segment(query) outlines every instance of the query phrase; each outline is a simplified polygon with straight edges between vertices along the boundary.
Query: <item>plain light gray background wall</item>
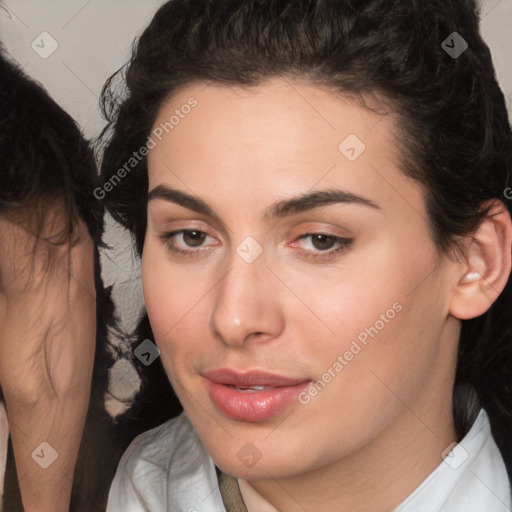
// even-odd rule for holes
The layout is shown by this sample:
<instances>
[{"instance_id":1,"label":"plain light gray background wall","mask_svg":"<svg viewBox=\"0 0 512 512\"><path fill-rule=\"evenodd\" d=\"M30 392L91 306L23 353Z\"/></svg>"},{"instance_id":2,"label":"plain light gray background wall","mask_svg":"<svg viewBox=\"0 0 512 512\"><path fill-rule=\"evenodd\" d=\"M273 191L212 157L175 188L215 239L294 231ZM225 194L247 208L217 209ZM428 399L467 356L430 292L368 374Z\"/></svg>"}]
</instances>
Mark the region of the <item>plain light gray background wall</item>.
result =
<instances>
[{"instance_id":1,"label":"plain light gray background wall","mask_svg":"<svg viewBox=\"0 0 512 512\"><path fill-rule=\"evenodd\" d=\"M133 39L145 28L163 0L0 0L0 39L10 55L18 61L29 75L43 84L56 101L78 121L87 136L93 138L98 135L104 124L99 112L99 96L104 81L127 61ZM130 247L130 240L120 228L108 222L106 241L115 249L102 252L103 277L107 286L114 284L113 295L121 316L122 326L129 331L134 327L143 302L139 278L138 264ZM512 115L512 0L482 0L482 34L491 49L500 84L507 98L508 111ZM114 369L111 380L113 390L118 396L129 397L137 388L137 378L129 364L121 362ZM113 415L122 411L120 404L114 400L106 403Z\"/></svg>"}]
</instances>

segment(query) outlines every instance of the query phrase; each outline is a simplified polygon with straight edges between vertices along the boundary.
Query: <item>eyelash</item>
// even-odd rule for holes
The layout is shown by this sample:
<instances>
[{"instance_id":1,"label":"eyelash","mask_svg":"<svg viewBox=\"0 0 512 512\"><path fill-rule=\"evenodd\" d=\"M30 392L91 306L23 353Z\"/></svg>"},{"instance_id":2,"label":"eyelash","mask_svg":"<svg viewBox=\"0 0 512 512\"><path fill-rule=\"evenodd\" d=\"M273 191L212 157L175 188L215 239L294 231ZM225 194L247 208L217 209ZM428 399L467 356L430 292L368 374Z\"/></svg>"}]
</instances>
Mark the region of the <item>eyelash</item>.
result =
<instances>
[{"instance_id":1,"label":"eyelash","mask_svg":"<svg viewBox=\"0 0 512 512\"><path fill-rule=\"evenodd\" d=\"M334 244L338 244L338 248L314 253L309 252L303 255L306 259L319 260L327 260L333 258L334 256L342 253L349 249L354 240L349 238L340 237L326 233L307 233L298 237L298 240L314 236L323 236L331 238ZM163 234L160 238L162 239L169 250L179 256L191 258L197 256L198 258L200 253L209 251L209 249L186 250L177 248L170 243L173 238L178 234L194 232L209 235L203 231L192 229L184 229L170 232Z\"/></svg>"}]
</instances>

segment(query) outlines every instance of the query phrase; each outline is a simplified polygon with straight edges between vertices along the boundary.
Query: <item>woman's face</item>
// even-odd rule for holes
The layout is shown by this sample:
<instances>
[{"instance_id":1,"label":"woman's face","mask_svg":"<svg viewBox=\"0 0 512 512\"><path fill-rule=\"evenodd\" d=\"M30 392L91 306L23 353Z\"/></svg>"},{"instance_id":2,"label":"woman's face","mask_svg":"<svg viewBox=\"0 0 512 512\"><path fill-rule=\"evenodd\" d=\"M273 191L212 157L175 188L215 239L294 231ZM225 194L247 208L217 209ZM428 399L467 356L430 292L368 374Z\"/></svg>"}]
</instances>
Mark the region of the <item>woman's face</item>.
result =
<instances>
[{"instance_id":1,"label":"woman's face","mask_svg":"<svg viewBox=\"0 0 512 512\"><path fill-rule=\"evenodd\" d=\"M377 115L353 102L314 86L276 79L249 90L227 86L195 84L183 89L162 106L154 127L156 145L148 155L149 181L148 223L142 259L142 278L146 307L165 370L201 440L220 469L243 478L276 478L303 474L378 447L397 445L397 431L403 446L420 436L434 436L431 426L450 413L459 324L449 313L456 264L436 251L429 229L421 185L405 176L399 168L392 117Z\"/></svg>"}]
</instances>

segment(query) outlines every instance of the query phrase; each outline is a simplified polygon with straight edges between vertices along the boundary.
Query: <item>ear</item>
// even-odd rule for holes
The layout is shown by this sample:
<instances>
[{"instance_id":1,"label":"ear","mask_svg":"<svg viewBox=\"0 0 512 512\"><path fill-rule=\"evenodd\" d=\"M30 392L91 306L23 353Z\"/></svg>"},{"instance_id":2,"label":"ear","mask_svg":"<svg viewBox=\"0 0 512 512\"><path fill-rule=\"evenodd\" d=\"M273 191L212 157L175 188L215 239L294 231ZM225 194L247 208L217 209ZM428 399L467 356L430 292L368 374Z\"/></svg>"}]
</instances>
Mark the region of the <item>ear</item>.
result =
<instances>
[{"instance_id":1,"label":"ear","mask_svg":"<svg viewBox=\"0 0 512 512\"><path fill-rule=\"evenodd\" d=\"M502 292L508 280L511 270L512 248L512 222L509 214L503 203L498 200L493 200L488 214L481 223L477 231L467 238L465 257L459 268L458 282L450 306L450 313L455 317L462 320L475 318L485 313Z\"/></svg>"}]
</instances>

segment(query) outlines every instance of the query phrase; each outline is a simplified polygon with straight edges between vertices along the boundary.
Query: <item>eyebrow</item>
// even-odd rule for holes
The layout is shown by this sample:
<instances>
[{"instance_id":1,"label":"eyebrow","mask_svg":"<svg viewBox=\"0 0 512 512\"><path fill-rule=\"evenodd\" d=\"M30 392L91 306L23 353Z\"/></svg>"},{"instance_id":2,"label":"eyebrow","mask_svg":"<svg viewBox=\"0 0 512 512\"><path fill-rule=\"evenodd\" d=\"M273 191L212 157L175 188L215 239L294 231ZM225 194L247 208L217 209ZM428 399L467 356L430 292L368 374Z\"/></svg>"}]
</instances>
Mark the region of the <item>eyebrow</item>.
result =
<instances>
[{"instance_id":1,"label":"eyebrow","mask_svg":"<svg viewBox=\"0 0 512 512\"><path fill-rule=\"evenodd\" d=\"M343 190L335 189L326 189L307 193L287 199L281 200L268 207L263 214L263 218L267 221L286 217L319 207L338 203L363 205L371 208L381 210L380 206L368 199ZM200 199L182 191L163 185L158 185L148 193L148 202L157 199L168 201L201 214L213 217L220 220L210 206Z\"/></svg>"}]
</instances>

